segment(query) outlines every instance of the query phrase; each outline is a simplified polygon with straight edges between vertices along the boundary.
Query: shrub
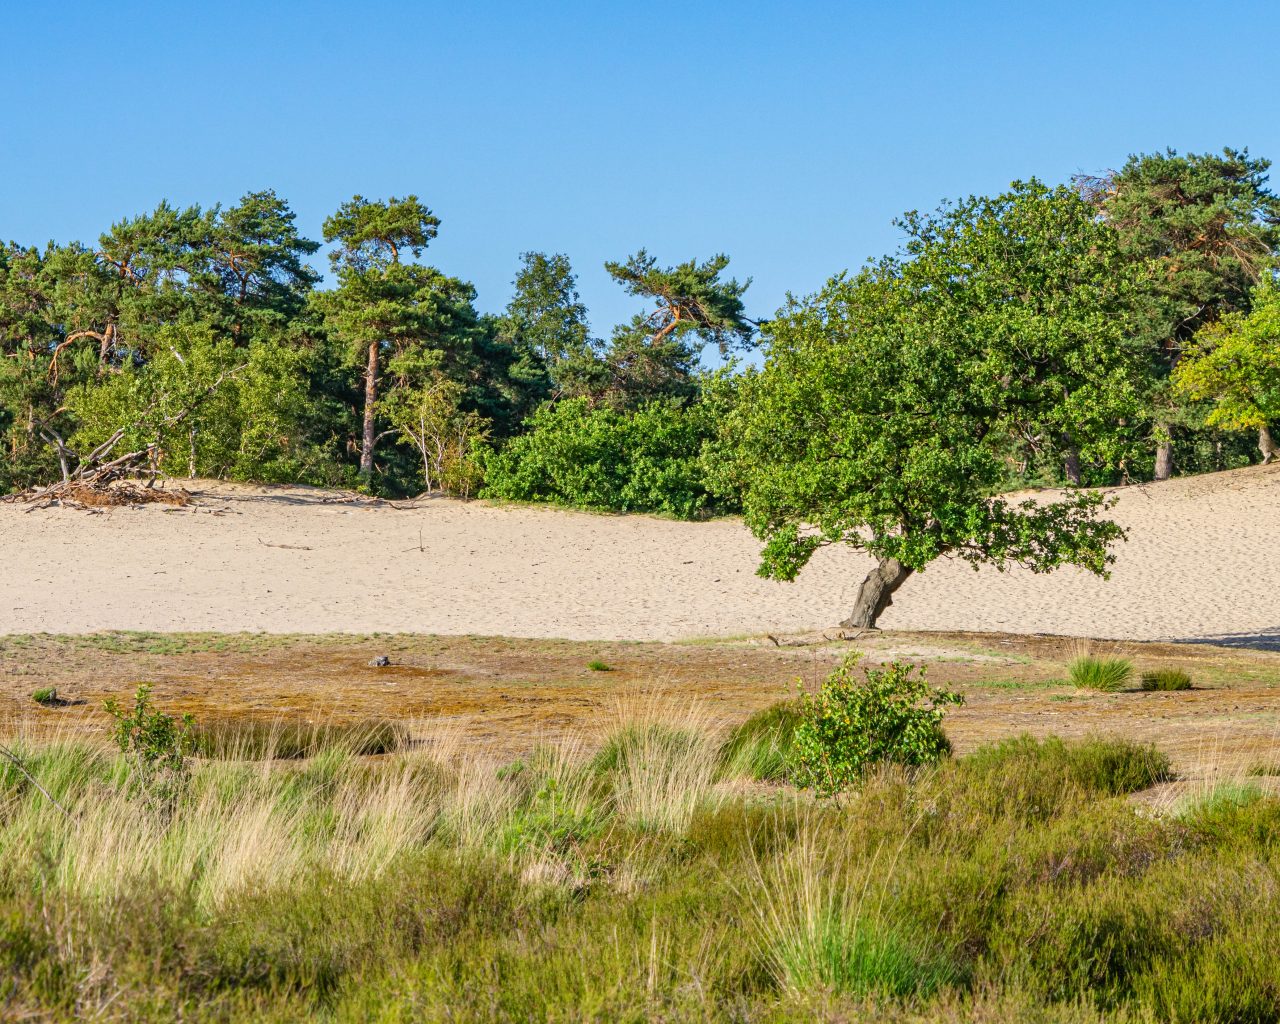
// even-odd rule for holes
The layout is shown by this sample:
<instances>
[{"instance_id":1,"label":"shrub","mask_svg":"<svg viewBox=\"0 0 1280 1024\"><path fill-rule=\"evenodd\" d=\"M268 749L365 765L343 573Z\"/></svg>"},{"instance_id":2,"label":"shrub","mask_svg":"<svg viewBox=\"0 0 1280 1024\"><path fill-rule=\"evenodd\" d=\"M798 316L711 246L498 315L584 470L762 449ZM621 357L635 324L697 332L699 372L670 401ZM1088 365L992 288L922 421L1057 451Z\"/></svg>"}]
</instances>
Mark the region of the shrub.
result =
<instances>
[{"instance_id":1,"label":"shrub","mask_svg":"<svg viewBox=\"0 0 1280 1024\"><path fill-rule=\"evenodd\" d=\"M1144 691L1177 691L1188 690L1192 688L1192 680L1188 673L1180 669L1167 668L1144 672L1141 677L1141 686Z\"/></svg>"},{"instance_id":2,"label":"shrub","mask_svg":"<svg viewBox=\"0 0 1280 1024\"><path fill-rule=\"evenodd\" d=\"M588 662L587 668L594 672L608 672L613 671L613 667L602 660L597 659Z\"/></svg>"},{"instance_id":3,"label":"shrub","mask_svg":"<svg viewBox=\"0 0 1280 1024\"><path fill-rule=\"evenodd\" d=\"M57 695L56 688L52 687L44 687L35 690L32 694L32 698L35 703L45 706L56 706L59 702Z\"/></svg>"},{"instance_id":4,"label":"shrub","mask_svg":"<svg viewBox=\"0 0 1280 1024\"><path fill-rule=\"evenodd\" d=\"M1069 667L1069 680L1077 687L1097 690L1105 692L1115 692L1124 688L1131 678L1132 668L1127 660L1116 658L1098 658L1090 656L1081 656L1072 661Z\"/></svg>"},{"instance_id":5,"label":"shrub","mask_svg":"<svg viewBox=\"0 0 1280 1024\"><path fill-rule=\"evenodd\" d=\"M720 748L719 759L721 773L726 776L743 776L762 781L779 781L786 778L793 748L795 732L802 715L802 705L798 700L780 702L755 713L733 730Z\"/></svg>"},{"instance_id":6,"label":"shrub","mask_svg":"<svg viewBox=\"0 0 1280 1024\"><path fill-rule=\"evenodd\" d=\"M596 511L661 513L689 520L714 510L699 463L702 445L714 435L712 412L698 404L685 408L666 402L653 402L631 413L593 407L583 398L543 407L529 419L530 432L510 440L500 451L485 456L485 484L481 497L520 501L547 502Z\"/></svg>"},{"instance_id":7,"label":"shrub","mask_svg":"<svg viewBox=\"0 0 1280 1024\"><path fill-rule=\"evenodd\" d=\"M163 802L172 798L185 783L189 773L188 759L196 750L193 715L185 714L180 721L156 709L151 702L151 687L142 684L136 691L132 709L122 707L114 698L105 701L105 710L115 721L113 732L114 739L144 787Z\"/></svg>"},{"instance_id":8,"label":"shrub","mask_svg":"<svg viewBox=\"0 0 1280 1024\"><path fill-rule=\"evenodd\" d=\"M858 782L870 766L882 762L916 765L933 764L951 752L950 744L940 726L945 706L963 704L960 694L928 687L924 670L906 663L895 662L885 669L866 669L862 682L853 679L853 670L862 656L855 651L828 677L817 695L801 695L801 723L795 728L793 766L795 782L802 788L813 788L822 796L833 795Z\"/></svg>"},{"instance_id":9,"label":"shrub","mask_svg":"<svg viewBox=\"0 0 1280 1024\"><path fill-rule=\"evenodd\" d=\"M1026 735L986 746L961 759L955 767L962 780L955 790L983 807L990 816L1007 815L1026 820L1045 820L1059 813L1081 797L1110 797L1136 792L1170 778L1169 758L1153 746L1108 738L1092 738L1067 744L1055 736L1042 741Z\"/></svg>"}]
</instances>

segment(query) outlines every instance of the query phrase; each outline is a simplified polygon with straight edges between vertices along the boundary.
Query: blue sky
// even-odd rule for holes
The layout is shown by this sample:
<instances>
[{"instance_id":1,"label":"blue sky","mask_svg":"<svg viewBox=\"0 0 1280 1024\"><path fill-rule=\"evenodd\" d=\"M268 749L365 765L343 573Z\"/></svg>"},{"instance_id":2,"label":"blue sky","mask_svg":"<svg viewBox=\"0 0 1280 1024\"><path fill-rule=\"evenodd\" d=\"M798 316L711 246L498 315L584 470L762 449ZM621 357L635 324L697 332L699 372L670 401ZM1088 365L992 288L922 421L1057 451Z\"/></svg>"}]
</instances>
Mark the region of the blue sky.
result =
<instances>
[{"instance_id":1,"label":"blue sky","mask_svg":"<svg viewBox=\"0 0 1280 1024\"><path fill-rule=\"evenodd\" d=\"M246 190L273 187L291 202L303 231L318 239L323 218L356 191L372 197L417 192L444 221L428 259L477 285L482 310L503 307L521 250L569 253L598 335L637 309L600 267L643 246L667 263L727 251L737 277L753 277L748 312L767 316L789 291L810 292L831 274L897 247L893 218L905 209L933 207L942 197L993 191L1032 174L1051 181L1119 165L1130 152L1164 148L1200 151L1231 145L1280 160L1280 3L1069 3L518 3L252 3L111 5L70 1L55 5L5 4L1 15L0 236L28 243L93 238L113 220L149 209L162 197L178 204L232 202Z\"/></svg>"}]
</instances>

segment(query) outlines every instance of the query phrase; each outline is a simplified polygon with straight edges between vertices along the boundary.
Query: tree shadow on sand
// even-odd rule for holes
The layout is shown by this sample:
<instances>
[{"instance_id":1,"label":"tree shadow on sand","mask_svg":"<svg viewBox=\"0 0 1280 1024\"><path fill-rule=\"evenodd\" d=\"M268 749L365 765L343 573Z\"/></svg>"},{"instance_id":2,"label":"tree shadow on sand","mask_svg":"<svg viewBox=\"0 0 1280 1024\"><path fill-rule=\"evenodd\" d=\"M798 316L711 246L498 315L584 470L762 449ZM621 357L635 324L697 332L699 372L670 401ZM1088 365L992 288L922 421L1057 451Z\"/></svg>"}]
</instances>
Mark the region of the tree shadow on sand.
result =
<instances>
[{"instance_id":1,"label":"tree shadow on sand","mask_svg":"<svg viewBox=\"0 0 1280 1024\"><path fill-rule=\"evenodd\" d=\"M1280 651L1280 626L1252 632L1221 634L1193 637L1177 638L1172 642L1192 644L1206 644L1231 648L1249 648L1263 650Z\"/></svg>"}]
</instances>

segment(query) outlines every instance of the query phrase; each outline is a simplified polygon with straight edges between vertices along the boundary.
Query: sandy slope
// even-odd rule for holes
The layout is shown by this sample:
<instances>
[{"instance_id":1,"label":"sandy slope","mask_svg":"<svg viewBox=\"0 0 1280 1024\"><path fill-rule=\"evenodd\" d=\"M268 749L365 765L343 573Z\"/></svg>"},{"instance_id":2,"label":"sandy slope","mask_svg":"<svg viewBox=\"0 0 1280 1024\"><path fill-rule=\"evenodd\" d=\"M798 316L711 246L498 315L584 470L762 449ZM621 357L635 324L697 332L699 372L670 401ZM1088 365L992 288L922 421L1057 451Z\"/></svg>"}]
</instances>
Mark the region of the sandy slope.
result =
<instances>
[{"instance_id":1,"label":"sandy slope","mask_svg":"<svg viewBox=\"0 0 1280 1024\"><path fill-rule=\"evenodd\" d=\"M255 488L211 483L199 487L196 507L168 512L157 506L96 514L0 504L0 632L77 632L109 629L304 632L399 631L606 639L663 639L823 628L840 620L868 563L849 551L822 551L796 585L764 581L753 575L758 544L736 521L696 524L434 500L398 507L354 501L306 488ZM1046 576L973 570L961 563L940 563L907 583L881 622L887 628L1046 632L1120 638L1235 638L1280 646L1279 467L1253 469L1123 490L1115 516L1131 531L1109 582L1070 569Z\"/></svg>"}]
</instances>

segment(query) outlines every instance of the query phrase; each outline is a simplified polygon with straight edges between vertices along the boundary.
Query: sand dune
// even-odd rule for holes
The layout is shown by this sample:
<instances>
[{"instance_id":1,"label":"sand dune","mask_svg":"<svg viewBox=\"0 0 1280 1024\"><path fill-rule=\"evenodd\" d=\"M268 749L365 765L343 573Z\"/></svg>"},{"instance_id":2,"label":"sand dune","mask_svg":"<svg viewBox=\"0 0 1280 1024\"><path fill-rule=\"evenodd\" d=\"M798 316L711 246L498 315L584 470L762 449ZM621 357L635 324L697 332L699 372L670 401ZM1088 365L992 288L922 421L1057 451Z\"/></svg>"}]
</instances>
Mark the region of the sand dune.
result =
<instances>
[{"instance_id":1,"label":"sand dune","mask_svg":"<svg viewBox=\"0 0 1280 1024\"><path fill-rule=\"evenodd\" d=\"M663 639L820 629L840 621L869 562L849 550L823 550L795 585L765 581L754 576L759 545L736 520L696 524L437 500L390 507L297 487L249 487L212 483L198 485L192 509L121 508L95 515L75 510L0 504L0 633L110 630L320 632L393 631L587 639ZM1276 520L1280 505L1280 467L1245 470L1121 490L1115 516L1131 532L1108 582L1070 568L1050 575L972 569L960 562L939 563L908 582L881 621L885 628L1040 632L1133 639L1203 639L1280 646L1280 550Z\"/></svg>"}]
</instances>

